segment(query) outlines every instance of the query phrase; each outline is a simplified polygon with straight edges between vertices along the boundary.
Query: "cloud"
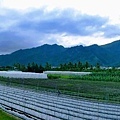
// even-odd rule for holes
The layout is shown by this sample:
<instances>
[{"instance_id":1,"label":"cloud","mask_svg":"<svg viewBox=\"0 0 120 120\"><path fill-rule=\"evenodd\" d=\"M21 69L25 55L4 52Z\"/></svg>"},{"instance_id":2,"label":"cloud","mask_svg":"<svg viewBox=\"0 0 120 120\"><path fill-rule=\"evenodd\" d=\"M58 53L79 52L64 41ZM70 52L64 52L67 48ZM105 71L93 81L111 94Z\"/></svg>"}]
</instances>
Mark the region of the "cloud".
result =
<instances>
[{"instance_id":1,"label":"cloud","mask_svg":"<svg viewBox=\"0 0 120 120\"><path fill-rule=\"evenodd\" d=\"M15 24L14 28L20 31L36 31L37 33L46 34L65 34L69 36L70 35L85 36L85 37L90 35L90 36L96 33L104 32L104 37L114 37L120 33L116 32L120 29L118 26L109 24L109 18L103 17L101 17L97 15L91 15L83 14L79 12L72 10L73 9L59 10L57 9L49 12L44 8L45 9L34 10L24 14L18 14L17 12L17 16L13 14L14 13L12 10L12 16L16 16L13 18L10 17L9 24L11 23L13 28L13 23ZM112 32L114 29L114 35L113 32Z\"/></svg>"},{"instance_id":2,"label":"cloud","mask_svg":"<svg viewBox=\"0 0 120 120\"><path fill-rule=\"evenodd\" d=\"M17 33L8 31L4 32L0 32L0 55L1 53L4 54L11 52L12 52L19 49L24 48L31 46L33 45L29 42L30 41L26 39L22 36L17 35Z\"/></svg>"},{"instance_id":3,"label":"cloud","mask_svg":"<svg viewBox=\"0 0 120 120\"><path fill-rule=\"evenodd\" d=\"M69 43L69 45L75 45L75 43L80 44L81 42L79 38L86 37L86 38L93 37L97 37L112 38L120 35L119 31L120 29L117 25L113 25L109 24L109 18L103 17L97 15L93 15L83 14L79 12L72 9L65 9L61 10L59 9L55 9L51 11L49 11L45 8L41 8L43 9L33 9L28 12L23 12L12 10L6 9L2 9L3 12L0 12L0 51L4 53L8 53L23 48L27 48L41 45L46 43L50 44L54 44L55 43L67 46L66 44ZM77 39L72 41L72 38Z\"/></svg>"},{"instance_id":4,"label":"cloud","mask_svg":"<svg viewBox=\"0 0 120 120\"><path fill-rule=\"evenodd\" d=\"M109 38L117 37L120 36L120 31L119 33L120 29L119 25L105 25L107 26L103 28L102 31L104 31L104 37Z\"/></svg>"},{"instance_id":5,"label":"cloud","mask_svg":"<svg viewBox=\"0 0 120 120\"><path fill-rule=\"evenodd\" d=\"M57 10L55 11L47 12L40 10L35 11L26 15L26 19L22 19L24 20L20 21L19 28L24 29L24 30L31 29L37 31L41 33L58 34L58 33L61 34L66 33L68 35L75 35L84 36L91 35L96 32L100 29L102 25L107 24L105 23L109 20L107 18L103 18L99 16L92 16L84 14L78 13L75 11L70 9L68 10L63 10L61 11Z\"/></svg>"}]
</instances>

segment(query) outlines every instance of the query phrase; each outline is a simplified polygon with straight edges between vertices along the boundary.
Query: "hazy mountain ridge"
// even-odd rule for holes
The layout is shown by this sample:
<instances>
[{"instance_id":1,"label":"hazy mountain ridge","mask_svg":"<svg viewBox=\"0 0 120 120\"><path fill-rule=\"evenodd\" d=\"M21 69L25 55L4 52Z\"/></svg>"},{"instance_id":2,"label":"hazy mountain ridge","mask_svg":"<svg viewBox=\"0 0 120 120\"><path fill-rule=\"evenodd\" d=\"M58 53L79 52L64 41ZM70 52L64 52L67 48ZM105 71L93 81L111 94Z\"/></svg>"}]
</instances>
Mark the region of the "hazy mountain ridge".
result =
<instances>
[{"instance_id":1,"label":"hazy mountain ridge","mask_svg":"<svg viewBox=\"0 0 120 120\"><path fill-rule=\"evenodd\" d=\"M20 50L14 52L10 54L4 55L0 55L0 66L12 65L15 63L27 64L33 62L40 64L45 65L46 63L47 62L55 66L59 65L60 63L77 62L79 61L84 62L88 61L91 64L95 65L97 62L101 64L99 65L106 66L119 66L120 64L120 40L113 42L105 45L99 46L95 44L90 46L86 46L84 47L81 45L68 48L63 47L56 44L50 45L46 44L35 48Z\"/></svg>"}]
</instances>

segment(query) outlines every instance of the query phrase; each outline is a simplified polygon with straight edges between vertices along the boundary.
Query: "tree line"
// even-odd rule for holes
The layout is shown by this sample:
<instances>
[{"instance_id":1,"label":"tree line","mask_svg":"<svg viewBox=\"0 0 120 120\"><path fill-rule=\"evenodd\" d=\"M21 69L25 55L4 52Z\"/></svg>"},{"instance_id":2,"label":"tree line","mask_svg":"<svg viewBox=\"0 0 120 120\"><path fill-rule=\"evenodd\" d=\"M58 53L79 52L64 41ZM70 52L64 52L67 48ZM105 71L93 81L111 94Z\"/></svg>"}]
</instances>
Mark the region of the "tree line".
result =
<instances>
[{"instance_id":1,"label":"tree line","mask_svg":"<svg viewBox=\"0 0 120 120\"><path fill-rule=\"evenodd\" d=\"M97 62L96 66L92 66L91 64L87 62L83 63L79 61L80 62L74 63L70 62L62 64L58 65L60 66L55 67L50 64L51 63L46 62L45 66L43 66L33 62L34 63L28 63L28 65L26 66L19 63L14 64L14 69L19 70L25 72L31 72L42 73L44 71L54 70L57 71L91 71L97 69L95 70L99 70L100 68L99 62L98 64Z\"/></svg>"}]
</instances>

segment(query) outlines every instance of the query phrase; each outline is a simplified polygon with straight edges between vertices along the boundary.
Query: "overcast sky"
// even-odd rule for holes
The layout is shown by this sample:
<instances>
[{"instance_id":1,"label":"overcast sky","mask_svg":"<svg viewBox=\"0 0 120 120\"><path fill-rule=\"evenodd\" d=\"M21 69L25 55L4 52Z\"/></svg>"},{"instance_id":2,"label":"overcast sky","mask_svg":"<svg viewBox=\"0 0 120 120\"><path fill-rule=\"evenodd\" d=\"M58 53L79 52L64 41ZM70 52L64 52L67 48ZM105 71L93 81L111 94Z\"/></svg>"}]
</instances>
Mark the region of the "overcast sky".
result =
<instances>
[{"instance_id":1,"label":"overcast sky","mask_svg":"<svg viewBox=\"0 0 120 120\"><path fill-rule=\"evenodd\" d=\"M83 45L87 46L92 44L96 44L100 45L112 42L120 39L120 9L119 5L118 0L0 0L0 54L10 53L16 50L21 49L29 48L39 46L45 44L57 44L62 45L65 47L69 47L79 45Z\"/></svg>"}]
</instances>

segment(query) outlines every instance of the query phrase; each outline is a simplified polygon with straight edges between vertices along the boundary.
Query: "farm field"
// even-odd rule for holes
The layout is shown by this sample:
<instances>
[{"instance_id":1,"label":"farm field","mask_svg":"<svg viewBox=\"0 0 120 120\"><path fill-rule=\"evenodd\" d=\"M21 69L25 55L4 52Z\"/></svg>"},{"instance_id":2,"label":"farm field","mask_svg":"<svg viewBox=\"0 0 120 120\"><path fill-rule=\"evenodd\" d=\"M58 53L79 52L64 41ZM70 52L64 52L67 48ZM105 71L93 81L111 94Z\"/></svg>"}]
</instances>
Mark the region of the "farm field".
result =
<instances>
[{"instance_id":1,"label":"farm field","mask_svg":"<svg viewBox=\"0 0 120 120\"><path fill-rule=\"evenodd\" d=\"M47 75L48 79L36 79L18 78L14 78L0 77L0 97L1 95L0 101L2 108L21 117L21 118L33 120L34 119L42 119L46 120L48 119L52 120L54 119L58 120L63 119L69 120L67 119L89 119L87 118L96 119L103 119L107 120L112 119L120 119L120 71L115 71L117 72L95 72L88 74L85 75L75 74L69 72L65 72L48 73Z\"/></svg>"},{"instance_id":2,"label":"farm field","mask_svg":"<svg viewBox=\"0 0 120 120\"><path fill-rule=\"evenodd\" d=\"M38 92L25 89L20 89L13 87L11 87L0 85L0 94L1 98L0 101L2 108L3 109L7 110L7 111L16 115L23 119L28 120L64 120L89 120L87 119L96 120L114 120L119 120L120 118L120 105L116 104L111 104L100 102L96 102L89 100L72 98L68 96L64 95L58 95L51 93L40 91Z\"/></svg>"},{"instance_id":3,"label":"farm field","mask_svg":"<svg viewBox=\"0 0 120 120\"><path fill-rule=\"evenodd\" d=\"M36 91L44 91L58 93L58 91L62 94L68 95L72 97L82 97L88 99L96 100L100 101L109 102L120 103L120 72L118 71L116 72L95 72L91 74L82 76L78 74L79 75L69 74L48 74L48 79L24 79L6 78L0 77L0 83L9 86L15 86L26 89L33 89Z\"/></svg>"}]
</instances>

